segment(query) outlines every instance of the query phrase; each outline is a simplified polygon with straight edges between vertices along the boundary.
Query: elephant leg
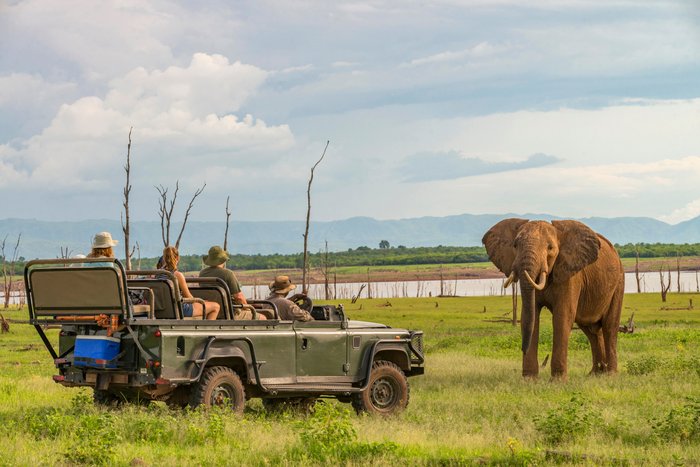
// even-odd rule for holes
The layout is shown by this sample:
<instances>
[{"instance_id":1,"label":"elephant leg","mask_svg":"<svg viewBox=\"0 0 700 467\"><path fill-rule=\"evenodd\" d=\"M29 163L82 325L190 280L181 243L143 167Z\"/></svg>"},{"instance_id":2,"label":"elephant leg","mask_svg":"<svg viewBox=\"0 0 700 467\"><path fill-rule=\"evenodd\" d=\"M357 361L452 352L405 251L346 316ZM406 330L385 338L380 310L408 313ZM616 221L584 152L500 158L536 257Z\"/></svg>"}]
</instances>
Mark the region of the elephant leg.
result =
<instances>
[{"instance_id":1,"label":"elephant leg","mask_svg":"<svg viewBox=\"0 0 700 467\"><path fill-rule=\"evenodd\" d=\"M592 367L591 374L596 374L601 373L607 370L607 365L606 352L604 346L604 340L601 326L596 324L597 325L581 326L580 327L588 339L591 346L592 356Z\"/></svg>"},{"instance_id":2,"label":"elephant leg","mask_svg":"<svg viewBox=\"0 0 700 467\"><path fill-rule=\"evenodd\" d=\"M565 306L556 307L553 311L553 346L551 364L551 374L553 379L560 379L565 381L567 378L567 369L568 347L570 334L573 324L573 319L575 308L573 304L570 303Z\"/></svg>"},{"instance_id":3,"label":"elephant leg","mask_svg":"<svg viewBox=\"0 0 700 467\"><path fill-rule=\"evenodd\" d=\"M619 329L620 319L622 307L622 302L624 294L624 283L614 294L607 312L603 318L602 331L605 345L605 349L607 368L607 372L613 373L617 373L617 340Z\"/></svg>"},{"instance_id":4,"label":"elephant leg","mask_svg":"<svg viewBox=\"0 0 700 467\"><path fill-rule=\"evenodd\" d=\"M535 311L533 333L528 350L523 356L522 373L523 377L536 378L538 377L539 369L538 354L539 328L541 307L538 307Z\"/></svg>"}]
</instances>

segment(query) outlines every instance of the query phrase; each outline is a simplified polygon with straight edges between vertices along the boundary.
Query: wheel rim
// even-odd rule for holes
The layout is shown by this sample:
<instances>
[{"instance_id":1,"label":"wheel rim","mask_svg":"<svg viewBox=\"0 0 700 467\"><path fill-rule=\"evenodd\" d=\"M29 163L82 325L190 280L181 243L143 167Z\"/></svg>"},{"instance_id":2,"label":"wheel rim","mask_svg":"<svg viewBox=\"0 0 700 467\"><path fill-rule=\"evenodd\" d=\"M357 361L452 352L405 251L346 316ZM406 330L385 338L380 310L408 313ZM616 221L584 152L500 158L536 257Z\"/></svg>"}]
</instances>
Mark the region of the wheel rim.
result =
<instances>
[{"instance_id":1,"label":"wheel rim","mask_svg":"<svg viewBox=\"0 0 700 467\"><path fill-rule=\"evenodd\" d=\"M210 405L215 406L233 406L235 401L234 392L234 388L230 385L226 384L222 384L215 387L212 392L210 399Z\"/></svg>"},{"instance_id":2,"label":"wheel rim","mask_svg":"<svg viewBox=\"0 0 700 467\"><path fill-rule=\"evenodd\" d=\"M385 378L380 378L373 383L371 390L371 397L373 405L379 409L385 409L390 407L395 404L398 396L398 392L393 380Z\"/></svg>"}]
</instances>

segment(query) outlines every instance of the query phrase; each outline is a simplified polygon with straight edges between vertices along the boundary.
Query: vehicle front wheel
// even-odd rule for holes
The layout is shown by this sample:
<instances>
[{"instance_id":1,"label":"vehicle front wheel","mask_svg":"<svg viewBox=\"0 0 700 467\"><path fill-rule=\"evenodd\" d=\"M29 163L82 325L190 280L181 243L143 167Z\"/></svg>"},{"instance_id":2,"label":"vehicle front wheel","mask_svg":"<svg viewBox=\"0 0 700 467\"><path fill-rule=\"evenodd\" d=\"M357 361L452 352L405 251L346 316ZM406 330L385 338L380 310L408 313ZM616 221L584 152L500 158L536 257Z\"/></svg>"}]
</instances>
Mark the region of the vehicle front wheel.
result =
<instances>
[{"instance_id":1,"label":"vehicle front wheel","mask_svg":"<svg viewBox=\"0 0 700 467\"><path fill-rule=\"evenodd\" d=\"M369 384L365 390L353 395L352 405L358 413L364 412L386 416L397 414L407 407L409 400L409 387L407 379L402 370L393 362L379 360L373 363Z\"/></svg>"},{"instance_id":2,"label":"vehicle front wheel","mask_svg":"<svg viewBox=\"0 0 700 467\"><path fill-rule=\"evenodd\" d=\"M203 404L209 406L223 406L228 407L237 414L242 415L245 403L245 390L239 377L231 368L220 366L214 366L206 369L202 375L200 380L193 390L191 400L191 406L197 406Z\"/></svg>"}]
</instances>

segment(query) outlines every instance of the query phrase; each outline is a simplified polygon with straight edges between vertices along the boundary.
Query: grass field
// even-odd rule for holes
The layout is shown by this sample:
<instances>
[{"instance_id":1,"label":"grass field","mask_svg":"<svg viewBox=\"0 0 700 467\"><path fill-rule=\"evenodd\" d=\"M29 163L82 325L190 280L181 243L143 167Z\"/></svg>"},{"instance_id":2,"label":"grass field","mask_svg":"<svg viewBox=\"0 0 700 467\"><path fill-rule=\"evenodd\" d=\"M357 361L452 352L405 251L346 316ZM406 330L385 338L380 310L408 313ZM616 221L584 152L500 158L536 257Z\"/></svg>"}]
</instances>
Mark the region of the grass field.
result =
<instances>
[{"instance_id":1,"label":"grass field","mask_svg":"<svg viewBox=\"0 0 700 467\"><path fill-rule=\"evenodd\" d=\"M626 295L622 322L635 312L636 333L619 335L620 373L610 377L588 377L591 364L587 341L580 331L574 331L569 347L569 382L550 382L546 367L538 381L523 380L520 375L520 331L506 322L494 322L509 315L510 297L485 297L430 299L393 299L363 300L353 305L345 303L347 314L353 319L379 321L395 326L424 330L427 356L425 375L410 379L412 397L407 411L390 420L355 416L346 405L327 399L310 418L292 414L267 415L258 400L250 400L242 419L217 410L172 411L160 402L147 407L130 406L111 410L93 408L88 390L64 388L52 382L53 363L33 327L12 322L11 331L0 336L0 465L34 465L98 463L117 465L264 465L269 464L436 465L546 465L557 464L684 465L700 463L700 309L688 310L689 299L700 306L700 294L669 294L669 302L662 303L659 294ZM551 350L551 321L544 310L540 346L540 362ZM2 312L11 319L26 319L26 311Z\"/></svg>"}]
</instances>

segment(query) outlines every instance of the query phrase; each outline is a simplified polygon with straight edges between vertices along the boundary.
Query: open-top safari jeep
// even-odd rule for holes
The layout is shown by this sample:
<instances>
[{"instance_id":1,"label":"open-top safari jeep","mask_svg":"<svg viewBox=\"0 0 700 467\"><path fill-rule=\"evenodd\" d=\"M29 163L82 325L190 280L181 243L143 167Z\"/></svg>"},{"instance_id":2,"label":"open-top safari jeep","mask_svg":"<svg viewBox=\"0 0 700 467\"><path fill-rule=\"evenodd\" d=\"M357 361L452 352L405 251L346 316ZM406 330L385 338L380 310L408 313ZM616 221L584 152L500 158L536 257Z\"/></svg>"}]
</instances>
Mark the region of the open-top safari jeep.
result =
<instances>
[{"instance_id":1,"label":"open-top safari jeep","mask_svg":"<svg viewBox=\"0 0 700 467\"><path fill-rule=\"evenodd\" d=\"M409 400L408 376L424 374L423 332L391 328L381 324L348 320L341 305L310 306L315 322L281 321L272 302L254 301L253 305L273 318L266 320L234 320L235 307L226 284L218 279L188 278L188 285L195 299L216 300L222 308L217 320L183 318L182 303L176 280L166 271L125 271L120 261L102 259L30 260L24 272L30 319L53 358L59 373L52 378L63 386L88 386L93 388L96 403L165 401L172 406L226 404L241 413L247 398L260 397L267 408L276 409L285 405L308 407L319 397L333 397L352 404L356 410L382 414L393 414L405 408ZM52 344L44 330L51 326L60 326L57 348Z\"/></svg>"}]
</instances>

